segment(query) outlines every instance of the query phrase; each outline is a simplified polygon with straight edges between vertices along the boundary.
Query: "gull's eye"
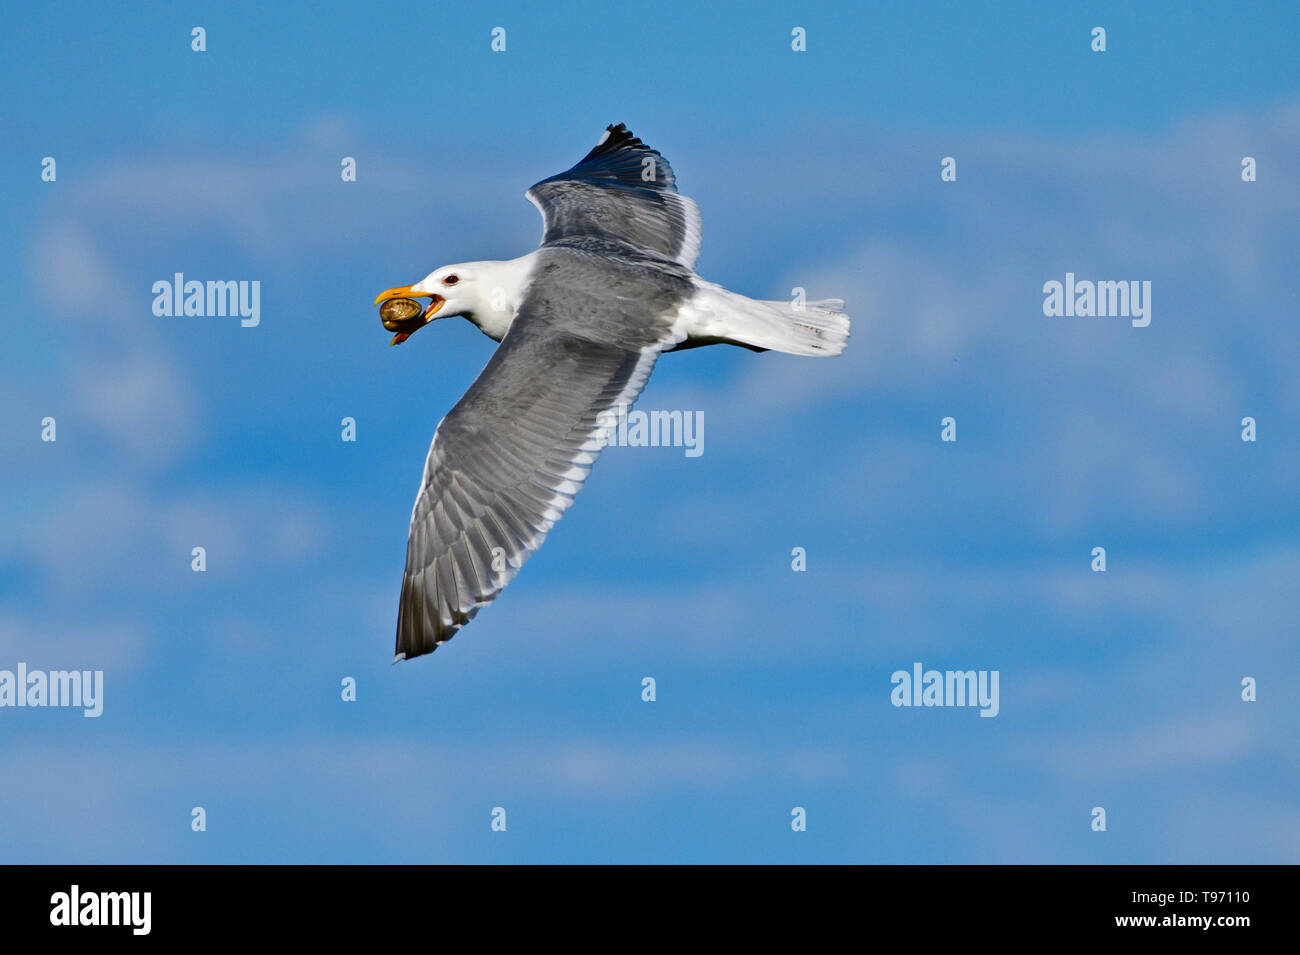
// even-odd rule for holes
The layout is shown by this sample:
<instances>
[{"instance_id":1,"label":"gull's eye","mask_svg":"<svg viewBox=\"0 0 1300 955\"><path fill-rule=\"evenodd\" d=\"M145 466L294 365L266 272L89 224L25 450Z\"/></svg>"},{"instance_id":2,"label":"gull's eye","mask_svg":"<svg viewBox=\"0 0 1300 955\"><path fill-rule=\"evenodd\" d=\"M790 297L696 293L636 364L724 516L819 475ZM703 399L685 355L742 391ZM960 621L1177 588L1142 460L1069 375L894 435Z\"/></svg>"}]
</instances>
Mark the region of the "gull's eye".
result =
<instances>
[{"instance_id":1,"label":"gull's eye","mask_svg":"<svg viewBox=\"0 0 1300 955\"><path fill-rule=\"evenodd\" d=\"M456 274L452 274L445 277L443 281L444 285L450 286L458 283L459 278Z\"/></svg>"}]
</instances>

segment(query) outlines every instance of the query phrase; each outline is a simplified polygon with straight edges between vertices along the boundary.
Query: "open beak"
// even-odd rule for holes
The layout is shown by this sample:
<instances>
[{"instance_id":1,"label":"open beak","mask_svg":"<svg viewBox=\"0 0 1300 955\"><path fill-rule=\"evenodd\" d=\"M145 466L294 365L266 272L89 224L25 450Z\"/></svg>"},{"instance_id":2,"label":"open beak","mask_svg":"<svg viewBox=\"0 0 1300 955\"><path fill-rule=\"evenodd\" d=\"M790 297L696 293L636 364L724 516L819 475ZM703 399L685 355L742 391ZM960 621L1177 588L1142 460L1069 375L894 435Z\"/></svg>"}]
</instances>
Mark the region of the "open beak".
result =
<instances>
[{"instance_id":1,"label":"open beak","mask_svg":"<svg viewBox=\"0 0 1300 955\"><path fill-rule=\"evenodd\" d=\"M417 330L430 322L435 314L445 303L446 298L433 293L413 291L413 285L385 290L376 298L374 304L381 307L380 314L382 323L387 330L396 332L390 344L397 345L404 341ZM431 298L430 304L421 311L417 302L412 301L419 296Z\"/></svg>"}]
</instances>

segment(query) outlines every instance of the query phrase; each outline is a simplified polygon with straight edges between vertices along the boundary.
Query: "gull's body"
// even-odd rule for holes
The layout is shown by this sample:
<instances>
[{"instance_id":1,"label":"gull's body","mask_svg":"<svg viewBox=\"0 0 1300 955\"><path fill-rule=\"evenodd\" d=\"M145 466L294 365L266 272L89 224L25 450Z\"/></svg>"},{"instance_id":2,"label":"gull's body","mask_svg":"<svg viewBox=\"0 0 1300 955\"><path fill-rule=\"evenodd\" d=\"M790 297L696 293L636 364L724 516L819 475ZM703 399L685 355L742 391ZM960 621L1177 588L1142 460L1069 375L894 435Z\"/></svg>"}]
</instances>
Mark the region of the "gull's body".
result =
<instances>
[{"instance_id":1,"label":"gull's body","mask_svg":"<svg viewBox=\"0 0 1300 955\"><path fill-rule=\"evenodd\" d=\"M600 143L576 167L532 187L526 194L544 215L545 229L541 248L515 260L467 263L440 268L415 285L389 290L376 301L421 295L433 299L415 327L445 315L463 315L501 344L471 387L437 427L413 511L397 625L397 660L432 652L501 592L572 501L605 443L608 413L635 401L661 352L719 342L812 356L837 355L845 346L850 326L838 299L802 304L753 301L699 278L693 268L701 244L700 216L694 202L677 194L671 166L621 125L609 127ZM394 339L394 345L414 332L402 331Z\"/></svg>"}]
</instances>

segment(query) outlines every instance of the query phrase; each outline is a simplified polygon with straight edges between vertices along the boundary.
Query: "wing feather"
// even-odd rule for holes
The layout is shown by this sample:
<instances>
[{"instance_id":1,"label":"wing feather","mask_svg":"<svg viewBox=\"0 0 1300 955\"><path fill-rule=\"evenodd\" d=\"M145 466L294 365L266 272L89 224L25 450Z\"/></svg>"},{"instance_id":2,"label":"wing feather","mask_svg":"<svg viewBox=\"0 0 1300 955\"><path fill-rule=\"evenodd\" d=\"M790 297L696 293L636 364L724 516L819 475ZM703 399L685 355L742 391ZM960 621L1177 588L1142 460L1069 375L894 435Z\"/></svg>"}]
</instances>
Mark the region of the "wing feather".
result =
<instances>
[{"instance_id":1,"label":"wing feather","mask_svg":"<svg viewBox=\"0 0 1300 955\"><path fill-rule=\"evenodd\" d=\"M625 243L693 269L699 254L702 234L700 213L694 201L677 193L674 171L666 158L640 140L621 124L608 126L604 138L578 164L564 172L535 184L525 195L544 215L543 247L574 239L604 239Z\"/></svg>"},{"instance_id":2,"label":"wing feather","mask_svg":"<svg viewBox=\"0 0 1300 955\"><path fill-rule=\"evenodd\" d=\"M498 595L542 542L581 488L603 442L600 416L621 402L630 405L640 391L664 342L632 347L589 340L553 324L522 321L519 316L478 379L437 428L413 512L398 618L396 649L399 660L434 651Z\"/></svg>"}]
</instances>

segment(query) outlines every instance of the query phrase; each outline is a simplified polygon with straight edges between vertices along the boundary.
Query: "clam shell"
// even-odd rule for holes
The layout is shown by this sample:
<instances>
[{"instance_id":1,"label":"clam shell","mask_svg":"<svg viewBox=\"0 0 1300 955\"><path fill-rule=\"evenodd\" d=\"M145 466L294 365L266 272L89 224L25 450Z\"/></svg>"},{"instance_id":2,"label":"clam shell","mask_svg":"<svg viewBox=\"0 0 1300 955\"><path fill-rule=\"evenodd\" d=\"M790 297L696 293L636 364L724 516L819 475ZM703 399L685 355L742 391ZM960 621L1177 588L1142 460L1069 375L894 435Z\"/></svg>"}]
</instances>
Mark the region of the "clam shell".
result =
<instances>
[{"instance_id":1,"label":"clam shell","mask_svg":"<svg viewBox=\"0 0 1300 955\"><path fill-rule=\"evenodd\" d=\"M386 300L380 307L380 317L385 328L391 331L396 331L419 317L423 311L423 307L419 302L404 298Z\"/></svg>"}]
</instances>

